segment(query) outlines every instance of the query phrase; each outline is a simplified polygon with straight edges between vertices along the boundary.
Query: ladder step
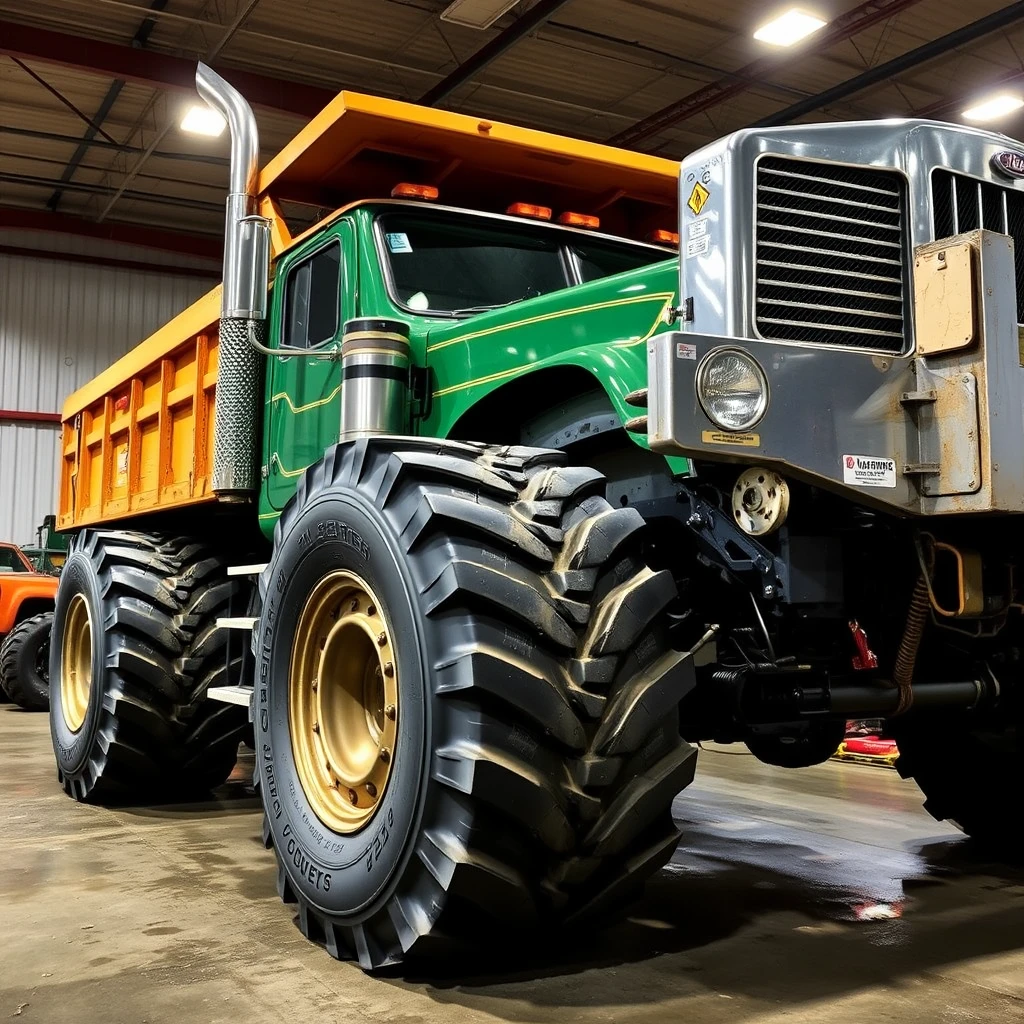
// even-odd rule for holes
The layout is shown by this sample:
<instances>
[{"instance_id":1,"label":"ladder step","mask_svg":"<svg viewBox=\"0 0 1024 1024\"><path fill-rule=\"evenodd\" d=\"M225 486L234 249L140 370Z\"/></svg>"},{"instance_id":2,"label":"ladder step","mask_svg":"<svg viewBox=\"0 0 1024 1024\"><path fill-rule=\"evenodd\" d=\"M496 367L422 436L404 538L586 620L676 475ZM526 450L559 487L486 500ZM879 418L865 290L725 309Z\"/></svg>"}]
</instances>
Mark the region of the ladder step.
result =
<instances>
[{"instance_id":1,"label":"ladder step","mask_svg":"<svg viewBox=\"0 0 1024 1024\"><path fill-rule=\"evenodd\" d=\"M259 576L267 567L268 563L254 563L254 564L230 566L227 569L227 576Z\"/></svg>"},{"instance_id":2,"label":"ladder step","mask_svg":"<svg viewBox=\"0 0 1024 1024\"><path fill-rule=\"evenodd\" d=\"M252 630L255 625L258 621L258 617L217 617L216 624L218 628L227 629Z\"/></svg>"},{"instance_id":3,"label":"ladder step","mask_svg":"<svg viewBox=\"0 0 1024 1024\"><path fill-rule=\"evenodd\" d=\"M219 687L210 687L206 693L208 699L225 703L249 707L253 691L253 687L235 686L221 686Z\"/></svg>"}]
</instances>

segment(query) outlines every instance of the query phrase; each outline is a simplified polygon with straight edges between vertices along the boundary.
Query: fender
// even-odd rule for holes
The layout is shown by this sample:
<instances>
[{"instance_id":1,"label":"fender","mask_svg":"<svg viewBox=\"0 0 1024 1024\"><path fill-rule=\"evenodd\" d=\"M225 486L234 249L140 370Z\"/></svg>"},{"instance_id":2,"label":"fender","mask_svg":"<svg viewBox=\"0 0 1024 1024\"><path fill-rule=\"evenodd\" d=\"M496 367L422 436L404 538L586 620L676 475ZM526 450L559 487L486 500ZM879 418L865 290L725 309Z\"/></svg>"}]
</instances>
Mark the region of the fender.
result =
<instances>
[{"instance_id":1,"label":"fender","mask_svg":"<svg viewBox=\"0 0 1024 1024\"><path fill-rule=\"evenodd\" d=\"M6 573L0 574L0 635L6 635L24 616L20 614L27 602L32 602L33 614L53 608L58 584L58 578L33 572L22 574Z\"/></svg>"},{"instance_id":2,"label":"fender","mask_svg":"<svg viewBox=\"0 0 1024 1024\"><path fill-rule=\"evenodd\" d=\"M522 377L560 368L582 370L604 390L622 423L638 413L624 402L628 393L647 386L647 339L667 327L667 317L677 295L677 260L669 260L504 307L459 323L432 328L426 337L425 357L433 372L433 410L422 433L445 437L468 411L493 392ZM646 447L646 435L630 435L639 446ZM551 403L567 396L558 394L545 396Z\"/></svg>"}]
</instances>

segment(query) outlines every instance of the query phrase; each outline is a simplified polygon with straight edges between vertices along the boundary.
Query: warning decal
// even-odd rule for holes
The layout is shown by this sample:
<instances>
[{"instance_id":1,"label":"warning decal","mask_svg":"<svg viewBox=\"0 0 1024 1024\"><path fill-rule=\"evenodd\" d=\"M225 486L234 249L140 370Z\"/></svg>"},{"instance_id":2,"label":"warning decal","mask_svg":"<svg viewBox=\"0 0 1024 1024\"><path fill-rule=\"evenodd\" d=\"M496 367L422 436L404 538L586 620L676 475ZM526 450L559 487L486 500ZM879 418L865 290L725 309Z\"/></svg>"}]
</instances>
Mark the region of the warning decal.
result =
<instances>
[{"instance_id":1,"label":"warning decal","mask_svg":"<svg viewBox=\"0 0 1024 1024\"><path fill-rule=\"evenodd\" d=\"M706 203L710 197L710 193L706 187L700 182L696 182L694 186L687 204L695 216L699 216Z\"/></svg>"},{"instance_id":2,"label":"warning decal","mask_svg":"<svg viewBox=\"0 0 1024 1024\"><path fill-rule=\"evenodd\" d=\"M892 459L861 455L842 455L842 462L844 483L861 486L896 488L897 484L896 475L896 462Z\"/></svg>"},{"instance_id":3,"label":"warning decal","mask_svg":"<svg viewBox=\"0 0 1024 1024\"><path fill-rule=\"evenodd\" d=\"M748 447L760 447L760 435L756 433L731 433L719 431L703 430L701 437L702 442L706 444L733 445Z\"/></svg>"}]
</instances>

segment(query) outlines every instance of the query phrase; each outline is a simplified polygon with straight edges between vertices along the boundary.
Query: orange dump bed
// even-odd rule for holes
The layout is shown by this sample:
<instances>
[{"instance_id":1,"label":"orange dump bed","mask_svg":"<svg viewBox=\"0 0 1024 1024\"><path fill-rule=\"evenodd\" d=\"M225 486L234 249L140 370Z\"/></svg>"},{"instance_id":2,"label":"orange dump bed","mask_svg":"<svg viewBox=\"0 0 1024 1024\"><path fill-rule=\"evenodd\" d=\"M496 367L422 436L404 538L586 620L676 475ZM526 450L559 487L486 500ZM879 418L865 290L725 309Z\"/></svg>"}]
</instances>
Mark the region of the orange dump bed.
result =
<instances>
[{"instance_id":1,"label":"orange dump bed","mask_svg":"<svg viewBox=\"0 0 1024 1024\"><path fill-rule=\"evenodd\" d=\"M459 114L343 91L264 168L259 181L260 210L270 219L273 256L278 256L295 242L279 210L281 201L331 209L366 199L387 197L393 185L402 180L439 185L445 204L485 210L504 209L509 202L522 201L600 215L604 231L637 237L656 227L672 228L676 220L678 164L669 160ZM213 290L69 398L64 406L58 525L63 530L138 514L214 500L211 483L220 288Z\"/></svg>"},{"instance_id":2,"label":"orange dump bed","mask_svg":"<svg viewBox=\"0 0 1024 1024\"><path fill-rule=\"evenodd\" d=\"M213 499L210 481L212 468L214 396L217 373L218 338L217 333L220 287L209 293L70 398L65 405L62 438L58 527L62 529Z\"/></svg>"}]
</instances>

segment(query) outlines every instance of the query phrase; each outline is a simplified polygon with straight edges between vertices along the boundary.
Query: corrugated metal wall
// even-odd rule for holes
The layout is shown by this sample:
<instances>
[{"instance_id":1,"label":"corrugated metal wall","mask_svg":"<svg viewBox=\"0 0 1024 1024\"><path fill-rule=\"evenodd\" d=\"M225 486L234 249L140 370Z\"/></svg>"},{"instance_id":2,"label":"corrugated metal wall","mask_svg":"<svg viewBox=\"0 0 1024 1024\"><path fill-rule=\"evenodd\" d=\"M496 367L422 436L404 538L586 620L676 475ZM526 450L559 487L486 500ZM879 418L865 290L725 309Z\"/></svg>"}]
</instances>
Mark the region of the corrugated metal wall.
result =
<instances>
[{"instance_id":1,"label":"corrugated metal wall","mask_svg":"<svg viewBox=\"0 0 1024 1024\"><path fill-rule=\"evenodd\" d=\"M65 398L215 284L209 277L175 276L44 258L0 255L0 409L59 413ZM30 543L44 516L55 511L59 426L0 421L0 538ZM184 259L82 239L0 231L0 243L29 247L149 261L171 265L199 266Z\"/></svg>"}]
</instances>

